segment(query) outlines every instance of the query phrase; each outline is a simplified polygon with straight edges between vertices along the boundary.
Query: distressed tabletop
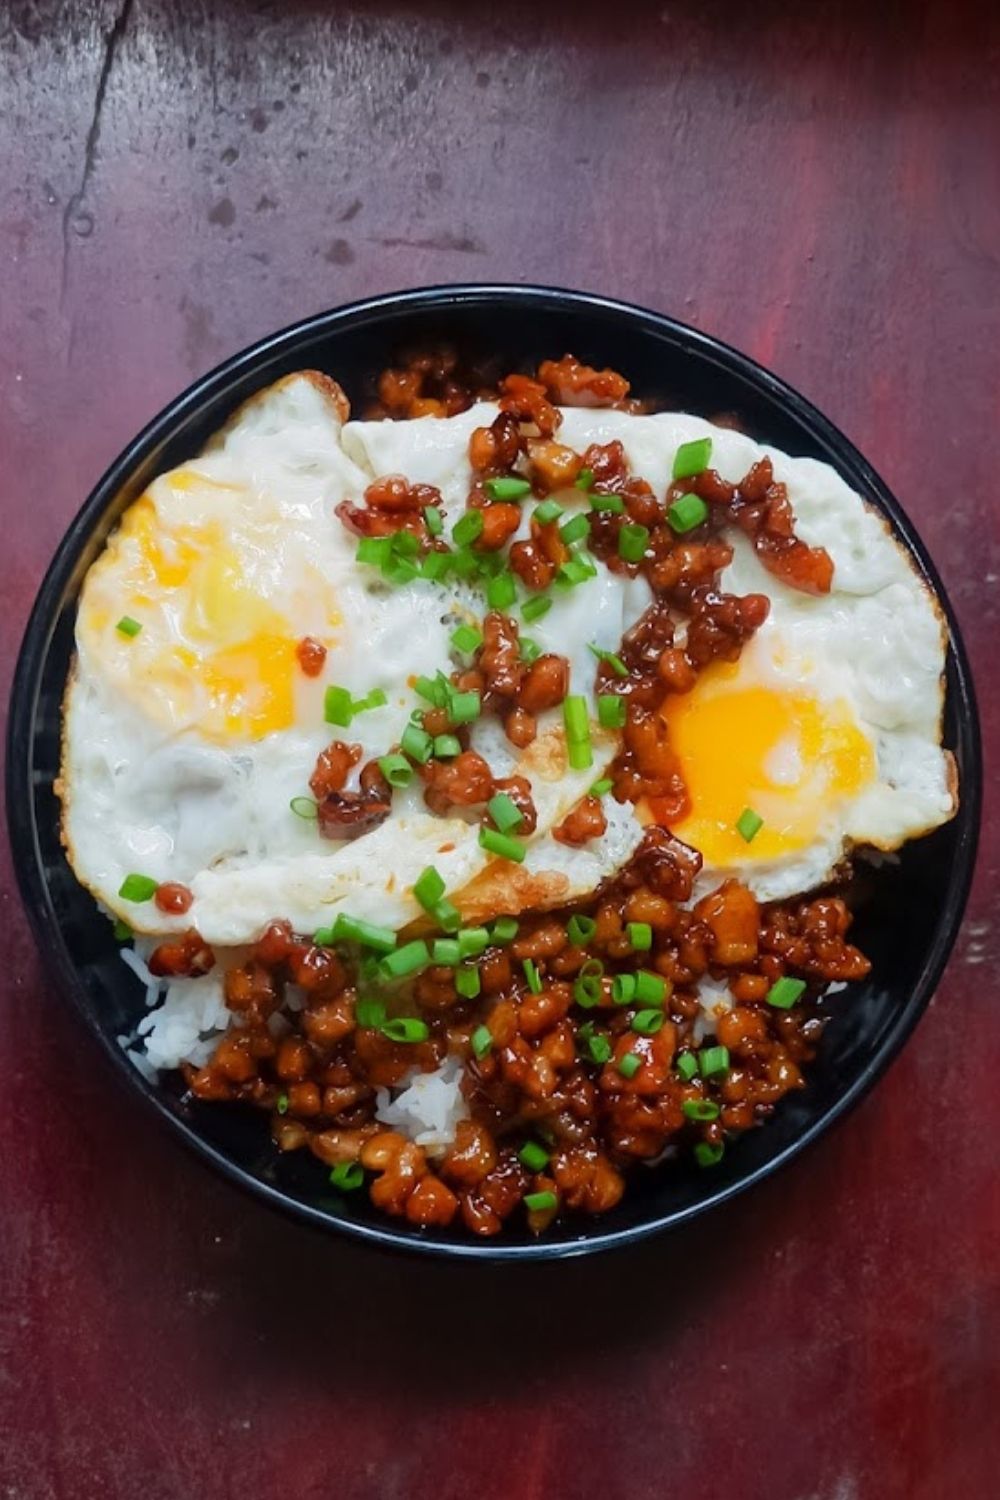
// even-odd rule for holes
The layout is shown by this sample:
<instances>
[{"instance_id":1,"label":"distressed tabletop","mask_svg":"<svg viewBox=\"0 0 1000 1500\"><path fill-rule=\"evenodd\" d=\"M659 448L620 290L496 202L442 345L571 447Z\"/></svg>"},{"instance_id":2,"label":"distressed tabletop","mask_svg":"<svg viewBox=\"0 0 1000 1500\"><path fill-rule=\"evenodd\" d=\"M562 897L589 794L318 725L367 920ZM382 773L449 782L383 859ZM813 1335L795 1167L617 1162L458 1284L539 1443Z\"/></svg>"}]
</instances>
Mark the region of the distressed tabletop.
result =
<instances>
[{"instance_id":1,"label":"distressed tabletop","mask_svg":"<svg viewBox=\"0 0 1000 1500\"><path fill-rule=\"evenodd\" d=\"M916 521L951 591L978 673L988 759L998 744L996 461L1000 382L1000 24L990 0L819 4L674 0L613 6L446 3L273 4L10 0L0 12L0 501L3 510L3 695L29 605L53 547L93 481L128 438L190 379L270 329L362 294L442 280L550 281L624 296L670 312L749 351L813 398L873 460ZM511 1271L388 1260L288 1224L208 1175L130 1101L43 980L5 861L2 896L8 945L0 1020L0 1495L11 1500L172 1500L281 1494L299 1500L531 1500L535 1496L771 1500L984 1500L997 1494L1000 1313L995 890L1000 842L989 797L978 879L962 938L928 1016L890 1075L853 1117L774 1181L688 1231L605 1261Z\"/></svg>"}]
</instances>

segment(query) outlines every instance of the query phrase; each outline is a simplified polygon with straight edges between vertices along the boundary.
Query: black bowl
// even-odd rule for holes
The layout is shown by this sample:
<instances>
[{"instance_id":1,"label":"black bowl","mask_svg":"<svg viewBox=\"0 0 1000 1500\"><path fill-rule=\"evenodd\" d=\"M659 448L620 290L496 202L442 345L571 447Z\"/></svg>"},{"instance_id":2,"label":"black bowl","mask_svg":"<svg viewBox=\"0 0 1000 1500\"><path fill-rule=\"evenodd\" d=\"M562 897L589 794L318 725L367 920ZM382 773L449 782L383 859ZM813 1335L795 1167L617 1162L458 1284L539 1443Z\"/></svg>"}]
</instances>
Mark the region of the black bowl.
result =
<instances>
[{"instance_id":1,"label":"black bowl","mask_svg":"<svg viewBox=\"0 0 1000 1500\"><path fill-rule=\"evenodd\" d=\"M257 343L190 388L153 421L113 464L74 520L47 574L27 628L12 693L7 772L7 806L15 862L36 938L58 981L122 1076L199 1155L259 1198L311 1222L376 1244L452 1256L516 1259L557 1258L622 1245L688 1219L770 1175L855 1105L899 1051L932 996L955 938L972 876L979 821L981 770L977 714L966 655L934 567L896 500L852 444L798 394L738 352L666 317L598 297L542 288L472 285L388 295L321 315ZM243 399L285 373L310 365L335 375L356 403L370 390L371 377L401 351L447 341L472 358L497 356L508 369L571 349L582 360L621 369L639 395L707 416L729 411L761 443L827 461L885 514L944 607L950 631L945 739L958 761L962 807L952 823L904 849L899 864L873 872L858 912L855 937L874 962L871 977L835 1006L806 1089L785 1099L772 1123L742 1138L710 1173L673 1165L640 1173L616 1211L601 1219L558 1226L539 1243L513 1224L498 1241L478 1243L456 1232L422 1231L378 1215L362 1195L346 1199L332 1191L319 1164L301 1152L281 1157L272 1149L263 1115L186 1100L174 1078L150 1085L125 1058L116 1038L132 1029L143 1009L139 986L120 959L109 924L75 880L62 853L52 784L58 765L60 701L72 653L76 601L83 577L124 509L158 473L190 457Z\"/></svg>"}]
</instances>

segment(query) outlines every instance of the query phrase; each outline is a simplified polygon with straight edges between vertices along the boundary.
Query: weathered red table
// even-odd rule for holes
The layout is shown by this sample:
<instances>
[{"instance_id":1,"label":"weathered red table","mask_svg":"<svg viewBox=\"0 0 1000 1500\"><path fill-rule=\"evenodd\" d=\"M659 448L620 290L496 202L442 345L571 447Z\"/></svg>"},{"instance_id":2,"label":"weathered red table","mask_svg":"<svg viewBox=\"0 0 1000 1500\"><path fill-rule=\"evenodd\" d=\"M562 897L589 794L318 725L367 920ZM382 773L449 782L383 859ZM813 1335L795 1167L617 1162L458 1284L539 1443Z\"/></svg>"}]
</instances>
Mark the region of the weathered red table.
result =
<instances>
[{"instance_id":1,"label":"weathered red table","mask_svg":"<svg viewBox=\"0 0 1000 1500\"><path fill-rule=\"evenodd\" d=\"M1000 532L994 500L1000 384L1000 29L991 0L796 5L793 0L482 6L389 0L351 6L11 1L0 16L0 417L5 677L45 561L92 481L128 437L190 378L267 330L362 293L447 279L528 279L594 288L663 308L752 352L810 395L872 457L917 522L949 585L977 667L989 755L1000 743L997 649ZM858 1114L777 1180L690 1231L609 1260L518 1273L387 1260L283 1222L205 1174L129 1101L45 984L6 870L2 905L9 944L0 1018L0 1491L5 1500L161 1500L282 1495L300 1500L509 1500L684 1496L686 1500L985 1500L1000 1493L1000 1200L996 1180L1000 1027L994 894L1000 845L989 806L976 893L945 983L906 1053Z\"/></svg>"}]
</instances>

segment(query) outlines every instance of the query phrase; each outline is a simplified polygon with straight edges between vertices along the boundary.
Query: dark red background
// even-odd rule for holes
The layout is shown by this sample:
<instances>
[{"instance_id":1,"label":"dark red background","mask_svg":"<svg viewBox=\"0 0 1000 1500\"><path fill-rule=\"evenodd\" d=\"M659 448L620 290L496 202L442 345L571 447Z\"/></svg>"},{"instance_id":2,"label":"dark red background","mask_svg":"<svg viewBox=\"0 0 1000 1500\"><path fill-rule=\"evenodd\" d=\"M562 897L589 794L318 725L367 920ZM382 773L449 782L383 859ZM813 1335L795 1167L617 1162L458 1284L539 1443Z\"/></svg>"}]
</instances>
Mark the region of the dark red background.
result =
<instances>
[{"instance_id":1,"label":"dark red background","mask_svg":"<svg viewBox=\"0 0 1000 1500\"><path fill-rule=\"evenodd\" d=\"M103 467L137 428L192 377L268 330L359 294L448 279L527 279L598 289L664 309L746 349L812 397L870 455L917 522L951 591L977 667L989 754L998 744L996 434L1000 417L1000 29L991 0L842 4L665 0L655 4L300 4L12 3L0 12L0 481L4 590L2 665L7 674L37 582L62 530ZM44 981L6 871L2 906L8 938L0 1026L0 1494L8 1500L286 1496L301 1500L511 1500L681 1496L686 1500L985 1500L1000 1493L1000 1198L997 1191L998 939L994 921L999 844L989 805L975 898L945 982L906 1054L856 1116L772 1183L689 1231L605 1261L515 1272L386 1260L282 1221L207 1175L128 1099Z\"/></svg>"}]
</instances>

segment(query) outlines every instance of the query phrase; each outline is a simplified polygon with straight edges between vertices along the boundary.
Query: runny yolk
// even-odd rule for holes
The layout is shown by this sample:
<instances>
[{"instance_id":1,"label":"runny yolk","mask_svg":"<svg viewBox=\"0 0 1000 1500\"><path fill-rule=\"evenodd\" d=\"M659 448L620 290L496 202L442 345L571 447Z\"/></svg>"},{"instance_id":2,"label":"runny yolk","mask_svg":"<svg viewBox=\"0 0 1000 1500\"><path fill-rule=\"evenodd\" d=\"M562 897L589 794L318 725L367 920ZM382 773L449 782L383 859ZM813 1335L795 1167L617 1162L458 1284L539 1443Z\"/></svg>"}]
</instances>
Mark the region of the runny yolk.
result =
<instances>
[{"instance_id":1,"label":"runny yolk","mask_svg":"<svg viewBox=\"0 0 1000 1500\"><path fill-rule=\"evenodd\" d=\"M718 867L774 858L806 847L816 836L832 806L856 794L876 774L873 745L856 724L846 700L823 700L801 691L784 691L780 684L754 682L737 665L719 664L704 671L691 693L668 697L663 710L690 797L690 812L671 827L676 836L700 851L706 864ZM735 827L745 808L752 808L764 821L751 843L746 842Z\"/></svg>"}]
</instances>

